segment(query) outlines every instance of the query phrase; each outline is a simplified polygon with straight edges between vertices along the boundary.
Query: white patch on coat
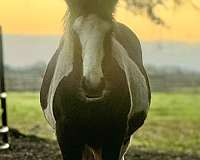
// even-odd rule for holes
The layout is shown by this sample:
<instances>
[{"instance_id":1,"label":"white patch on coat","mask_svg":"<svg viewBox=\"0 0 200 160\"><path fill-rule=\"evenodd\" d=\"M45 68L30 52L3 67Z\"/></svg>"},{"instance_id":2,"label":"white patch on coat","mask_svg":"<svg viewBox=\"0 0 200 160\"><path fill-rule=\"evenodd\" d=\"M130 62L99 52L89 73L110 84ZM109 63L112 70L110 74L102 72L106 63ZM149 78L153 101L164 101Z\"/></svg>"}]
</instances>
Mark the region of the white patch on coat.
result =
<instances>
[{"instance_id":1,"label":"white patch on coat","mask_svg":"<svg viewBox=\"0 0 200 160\"><path fill-rule=\"evenodd\" d=\"M55 69L51 83L49 89L47 100L47 107L44 111L45 116L47 120L54 130L56 127L56 121L53 112L53 102L55 93L58 86L60 82L64 77L69 75L72 71L73 69L73 65L74 47L73 40L71 35L69 32L69 30L66 30L66 31L63 38L64 43L61 49L60 53L59 53Z\"/></svg>"},{"instance_id":2,"label":"white patch on coat","mask_svg":"<svg viewBox=\"0 0 200 160\"><path fill-rule=\"evenodd\" d=\"M146 81L144 76L136 64L129 56L127 52L123 46L114 38L112 38L112 45L113 43L112 50L113 56L116 60L121 68L121 69L125 71L127 81L130 95L131 102L131 106L128 117L130 117L135 113L139 113L137 112L145 111L147 114L149 107L150 103L149 105L148 89Z\"/></svg>"},{"instance_id":3,"label":"white patch on coat","mask_svg":"<svg viewBox=\"0 0 200 160\"><path fill-rule=\"evenodd\" d=\"M95 15L90 15L86 17L82 16L76 19L73 28L77 34L79 36L82 48L83 69L83 77L87 79L86 80L90 82L91 86L89 87L93 88L97 87L103 77L102 65L102 61L104 56L104 49L103 44L106 33L111 29L111 23L108 22L101 19Z\"/></svg>"}]
</instances>

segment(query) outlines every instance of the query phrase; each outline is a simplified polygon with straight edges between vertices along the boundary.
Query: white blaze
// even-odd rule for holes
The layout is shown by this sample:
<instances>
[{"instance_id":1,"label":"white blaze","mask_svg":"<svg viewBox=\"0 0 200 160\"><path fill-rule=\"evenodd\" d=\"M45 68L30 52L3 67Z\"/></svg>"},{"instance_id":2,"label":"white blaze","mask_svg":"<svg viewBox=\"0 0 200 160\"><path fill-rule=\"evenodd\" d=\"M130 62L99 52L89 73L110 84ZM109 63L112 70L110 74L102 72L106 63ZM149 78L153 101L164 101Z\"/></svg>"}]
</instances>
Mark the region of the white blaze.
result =
<instances>
[{"instance_id":1,"label":"white blaze","mask_svg":"<svg viewBox=\"0 0 200 160\"><path fill-rule=\"evenodd\" d=\"M76 19L73 28L78 35L79 36L82 48L83 69L83 75L90 83L92 88L93 87L97 87L103 77L102 66L102 62L104 55L104 49L103 44L105 36L105 34L109 31L111 27L111 23L104 21L96 16L97 15L90 15L86 17L82 16Z\"/></svg>"}]
</instances>

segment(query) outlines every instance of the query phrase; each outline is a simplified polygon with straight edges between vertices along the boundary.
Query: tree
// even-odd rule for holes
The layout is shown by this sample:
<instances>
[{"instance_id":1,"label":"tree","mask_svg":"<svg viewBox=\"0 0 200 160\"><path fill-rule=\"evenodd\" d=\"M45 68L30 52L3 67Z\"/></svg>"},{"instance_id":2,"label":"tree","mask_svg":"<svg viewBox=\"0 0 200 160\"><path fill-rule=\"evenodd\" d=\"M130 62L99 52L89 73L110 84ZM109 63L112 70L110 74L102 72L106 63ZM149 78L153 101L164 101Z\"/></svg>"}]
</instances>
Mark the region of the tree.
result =
<instances>
[{"instance_id":1,"label":"tree","mask_svg":"<svg viewBox=\"0 0 200 160\"><path fill-rule=\"evenodd\" d=\"M174 4L176 6L180 6L185 3L191 3L192 6L196 9L200 9L200 7L198 5L200 2L196 0L197 1L193 0L125 0L126 4L127 4L127 8L135 12L140 11L146 12L149 17L154 23L158 24L163 25L165 24L163 20L158 16L158 13L156 13L156 7L161 6L166 6L166 4L170 2Z\"/></svg>"}]
</instances>

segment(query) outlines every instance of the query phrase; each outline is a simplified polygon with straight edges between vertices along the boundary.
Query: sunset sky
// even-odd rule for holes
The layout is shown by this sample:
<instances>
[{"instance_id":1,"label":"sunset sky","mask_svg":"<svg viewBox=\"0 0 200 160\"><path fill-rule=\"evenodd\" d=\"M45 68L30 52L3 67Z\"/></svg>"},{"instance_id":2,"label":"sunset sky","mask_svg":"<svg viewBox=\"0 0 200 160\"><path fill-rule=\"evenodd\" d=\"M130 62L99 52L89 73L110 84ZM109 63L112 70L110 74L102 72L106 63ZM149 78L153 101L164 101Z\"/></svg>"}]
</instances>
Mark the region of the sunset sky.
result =
<instances>
[{"instance_id":1,"label":"sunset sky","mask_svg":"<svg viewBox=\"0 0 200 160\"><path fill-rule=\"evenodd\" d=\"M63 28L63 17L66 9L66 5L63 0L0 0L0 23L3 27L4 32L7 34L34 35L61 35ZM157 40L180 41L193 43L194 42L200 42L200 11L194 9L190 4L186 4L180 8L172 10L170 6L166 7L167 9L162 8L164 7L157 8L161 17L164 19L168 27L164 27L158 26L154 24L144 15L134 15L129 11L125 9L122 2L118 7L115 17L118 20L126 24L132 28L142 40L151 41Z\"/></svg>"}]
</instances>

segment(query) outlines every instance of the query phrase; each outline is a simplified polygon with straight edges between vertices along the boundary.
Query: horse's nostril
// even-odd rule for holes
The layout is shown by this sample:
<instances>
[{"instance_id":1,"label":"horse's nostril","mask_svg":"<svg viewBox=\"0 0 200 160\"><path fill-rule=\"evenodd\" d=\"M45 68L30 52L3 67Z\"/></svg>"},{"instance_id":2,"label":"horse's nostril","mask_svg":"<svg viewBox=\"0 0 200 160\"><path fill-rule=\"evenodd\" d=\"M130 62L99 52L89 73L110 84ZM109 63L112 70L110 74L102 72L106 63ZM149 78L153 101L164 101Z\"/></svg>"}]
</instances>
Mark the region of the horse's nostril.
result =
<instances>
[{"instance_id":1,"label":"horse's nostril","mask_svg":"<svg viewBox=\"0 0 200 160\"><path fill-rule=\"evenodd\" d=\"M93 82L90 81L84 77L81 82L81 86L83 90L84 91L86 96L90 98L94 98L102 96L102 93L105 88L105 80L102 78L99 83L98 83L94 85Z\"/></svg>"}]
</instances>

